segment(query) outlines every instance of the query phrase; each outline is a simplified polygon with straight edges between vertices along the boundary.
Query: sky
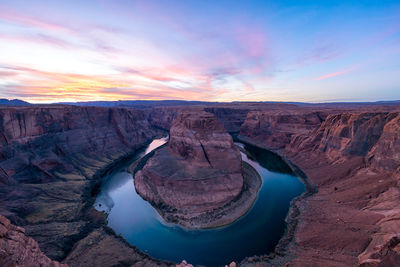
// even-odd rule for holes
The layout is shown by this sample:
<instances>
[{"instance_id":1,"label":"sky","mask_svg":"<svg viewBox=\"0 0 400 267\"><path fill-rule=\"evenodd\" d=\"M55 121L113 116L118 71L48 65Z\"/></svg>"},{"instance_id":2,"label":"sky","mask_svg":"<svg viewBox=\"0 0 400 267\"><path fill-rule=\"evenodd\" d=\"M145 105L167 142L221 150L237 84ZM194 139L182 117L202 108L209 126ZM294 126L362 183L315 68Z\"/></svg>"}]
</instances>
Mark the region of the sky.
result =
<instances>
[{"instance_id":1,"label":"sky","mask_svg":"<svg viewBox=\"0 0 400 267\"><path fill-rule=\"evenodd\" d=\"M35 103L106 100L167 99L214 101L287 101L318 102L400 100L400 2L380 0L346 1L274 1L166 0L162 1L142 0L89 0L49 1L25 0L0 1L0 98L20 99Z\"/></svg>"}]
</instances>

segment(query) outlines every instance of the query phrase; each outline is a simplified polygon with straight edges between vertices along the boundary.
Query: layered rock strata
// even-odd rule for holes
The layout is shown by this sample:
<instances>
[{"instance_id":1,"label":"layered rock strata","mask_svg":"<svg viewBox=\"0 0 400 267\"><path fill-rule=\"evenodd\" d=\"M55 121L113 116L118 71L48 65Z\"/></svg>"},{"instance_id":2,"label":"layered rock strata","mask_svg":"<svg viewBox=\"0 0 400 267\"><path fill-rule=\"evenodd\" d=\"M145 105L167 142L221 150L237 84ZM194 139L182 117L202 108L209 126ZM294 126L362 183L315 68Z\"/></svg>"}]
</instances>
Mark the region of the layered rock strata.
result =
<instances>
[{"instance_id":1,"label":"layered rock strata","mask_svg":"<svg viewBox=\"0 0 400 267\"><path fill-rule=\"evenodd\" d=\"M46 267L50 266L55 267L68 267L68 264L60 264L59 262L51 260L41 251L37 242L31 238L26 236L24 228L13 225L8 219L0 215L0 266L7 267L17 266L42 267Z\"/></svg>"},{"instance_id":2,"label":"layered rock strata","mask_svg":"<svg viewBox=\"0 0 400 267\"><path fill-rule=\"evenodd\" d=\"M239 205L244 186L240 151L234 146L232 138L211 113L204 112L183 112L178 115L170 130L170 139L167 146L155 152L155 154L135 176L135 185L137 192L159 210L162 216L168 221L178 223L190 228L199 228L217 226L229 223L245 212ZM249 208L248 203L243 207ZM230 214L226 214L229 207ZM231 204L234 200L236 204Z\"/></svg>"},{"instance_id":3,"label":"layered rock strata","mask_svg":"<svg viewBox=\"0 0 400 267\"><path fill-rule=\"evenodd\" d=\"M62 261L72 249L76 254L81 246L75 246L83 238L105 224L105 215L95 211L92 205L94 200L91 191L94 185L100 181L101 173L117 161L134 153L153 139L157 132L149 123L147 115L143 111L115 108L56 106L45 106L0 108L0 212L14 223L25 228L26 235L34 238L39 244L41 251L54 260ZM113 243L125 248L125 252L130 251L131 255L136 255L135 261L142 259L151 260L116 237ZM127 260L127 255L118 256L105 253L103 257L113 258L115 264L120 264ZM112 233L99 231L103 239L114 238ZM101 247L101 242L95 246L98 253L107 251L109 247ZM79 266L78 257L67 260L73 266ZM152 261L160 265L161 261Z\"/></svg>"},{"instance_id":4,"label":"layered rock strata","mask_svg":"<svg viewBox=\"0 0 400 267\"><path fill-rule=\"evenodd\" d=\"M396 112L372 112L346 111L320 116L321 123L313 115L302 112L296 120L304 121L298 125L295 121L290 128L279 122L287 119L287 114L282 117L272 112L262 112L250 114L242 127L241 138L246 141L275 151L300 168L306 175L305 179L312 191L294 202L288 217L289 223L297 226L290 231L278 247L279 255L271 259L267 257L255 257L242 262L242 266L253 266L257 264L264 266L273 266L287 264L291 266L355 266L394 266L400 262L400 189L399 157L400 145L399 140L400 114Z\"/></svg>"}]
</instances>

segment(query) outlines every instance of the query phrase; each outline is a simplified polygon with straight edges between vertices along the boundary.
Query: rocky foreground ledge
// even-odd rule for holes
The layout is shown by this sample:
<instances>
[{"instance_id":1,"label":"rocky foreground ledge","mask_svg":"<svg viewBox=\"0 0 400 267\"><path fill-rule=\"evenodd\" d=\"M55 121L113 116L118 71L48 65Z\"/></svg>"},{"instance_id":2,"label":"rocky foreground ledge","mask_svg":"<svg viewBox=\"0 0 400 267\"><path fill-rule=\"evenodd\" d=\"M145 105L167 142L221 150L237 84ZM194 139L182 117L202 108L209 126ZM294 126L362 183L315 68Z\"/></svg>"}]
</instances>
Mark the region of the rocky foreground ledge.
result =
<instances>
[{"instance_id":1,"label":"rocky foreground ledge","mask_svg":"<svg viewBox=\"0 0 400 267\"><path fill-rule=\"evenodd\" d=\"M63 267L67 267L69 266L50 259L41 251L37 242L33 239L25 235L25 229L11 224L9 220L0 214L0 266L23 266L38 267L42 266Z\"/></svg>"},{"instance_id":2,"label":"rocky foreground ledge","mask_svg":"<svg viewBox=\"0 0 400 267\"><path fill-rule=\"evenodd\" d=\"M231 223L247 212L256 198L261 181L256 171L249 165L242 161L239 150L233 143L232 137L227 133L222 124L217 121L213 114L202 111L203 112L183 112L178 115L170 130L170 139L168 145L155 152L154 156L149 159L143 168L135 176L135 186L138 193L155 207L166 221L180 224L188 228L205 228L221 226Z\"/></svg>"}]
</instances>

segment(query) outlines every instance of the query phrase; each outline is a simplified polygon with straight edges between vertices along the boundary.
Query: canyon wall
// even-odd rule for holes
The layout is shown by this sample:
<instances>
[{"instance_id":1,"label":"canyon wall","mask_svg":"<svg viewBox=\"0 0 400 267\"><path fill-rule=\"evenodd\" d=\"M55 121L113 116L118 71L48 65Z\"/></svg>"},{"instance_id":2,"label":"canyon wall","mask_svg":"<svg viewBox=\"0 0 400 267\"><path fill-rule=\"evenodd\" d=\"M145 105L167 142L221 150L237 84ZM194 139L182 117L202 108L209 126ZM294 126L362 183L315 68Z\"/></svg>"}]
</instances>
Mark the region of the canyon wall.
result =
<instances>
[{"instance_id":1,"label":"canyon wall","mask_svg":"<svg viewBox=\"0 0 400 267\"><path fill-rule=\"evenodd\" d=\"M297 136L306 135L312 132L315 128L319 127L321 123L327 115L323 112L309 112L295 111L291 112L287 111L253 111L249 112L245 121L241 127L240 131L240 135L250 138L255 142L259 142L271 149L279 149L283 148L288 144Z\"/></svg>"},{"instance_id":2,"label":"canyon wall","mask_svg":"<svg viewBox=\"0 0 400 267\"><path fill-rule=\"evenodd\" d=\"M48 108L28 108L0 109L0 169L0 183L5 184L28 183L40 183L53 182L63 179L63 174L68 174L79 166L83 175L89 178L93 173L85 173L85 157L100 160L107 158L113 159L137 148L149 141L154 135L144 113L139 111L120 109L69 107L52 107Z\"/></svg>"},{"instance_id":3,"label":"canyon wall","mask_svg":"<svg viewBox=\"0 0 400 267\"><path fill-rule=\"evenodd\" d=\"M268 265L279 265L285 262L295 266L315 265L320 266L358 265L367 266L392 266L400 261L400 189L399 161L400 119L400 112L365 112L358 110L309 112L300 110L291 114L279 114L268 111L250 112L242 126L239 139L273 150L301 169L307 176L306 180L310 188L315 188L314 193L307 194L295 201L288 217L289 222L297 225L293 232L289 232L284 244L279 244L278 249L280 255L272 260L263 257L243 261L242 266L252 266L257 262Z\"/></svg>"},{"instance_id":4,"label":"canyon wall","mask_svg":"<svg viewBox=\"0 0 400 267\"><path fill-rule=\"evenodd\" d=\"M27 235L33 237L39 244L41 250L51 259L62 260L72 251L77 255L82 247L77 244L86 242L84 238L91 233L103 233L96 239L109 240L103 244L112 243L125 249L126 254L119 257L113 255L109 262L115 264L122 262L134 262L147 258L119 239L100 229L105 223L105 215L94 210L92 206L93 199L91 191L103 171L117 160L131 154L151 141L159 132L148 123L148 116L144 111L118 108L51 106L0 108L0 213L16 224L24 227ZM85 250L88 255L100 254L110 248L98 246ZM69 265L80 266L79 258L69 258Z\"/></svg>"},{"instance_id":5,"label":"canyon wall","mask_svg":"<svg viewBox=\"0 0 400 267\"><path fill-rule=\"evenodd\" d=\"M247 114L250 110L250 108L246 107L207 107L203 109L207 112L214 114L216 118L220 121L226 130L230 133L238 133L240 130L240 128L247 116Z\"/></svg>"},{"instance_id":6,"label":"canyon wall","mask_svg":"<svg viewBox=\"0 0 400 267\"><path fill-rule=\"evenodd\" d=\"M153 108L147 111L149 115L149 122L156 127L166 130L169 130L174 120L180 112L200 112L205 111L213 114L229 133L235 133L239 132L241 126L245 120L248 112L250 111L252 107L244 106L240 106L236 107L231 105L211 106L206 106L202 106L182 107L167 107Z\"/></svg>"},{"instance_id":7,"label":"canyon wall","mask_svg":"<svg viewBox=\"0 0 400 267\"><path fill-rule=\"evenodd\" d=\"M173 121L176 117L179 112L184 108L181 107L162 107L158 108L153 108L149 110L147 110L149 121L150 124L156 127L164 130L169 131Z\"/></svg>"}]
</instances>

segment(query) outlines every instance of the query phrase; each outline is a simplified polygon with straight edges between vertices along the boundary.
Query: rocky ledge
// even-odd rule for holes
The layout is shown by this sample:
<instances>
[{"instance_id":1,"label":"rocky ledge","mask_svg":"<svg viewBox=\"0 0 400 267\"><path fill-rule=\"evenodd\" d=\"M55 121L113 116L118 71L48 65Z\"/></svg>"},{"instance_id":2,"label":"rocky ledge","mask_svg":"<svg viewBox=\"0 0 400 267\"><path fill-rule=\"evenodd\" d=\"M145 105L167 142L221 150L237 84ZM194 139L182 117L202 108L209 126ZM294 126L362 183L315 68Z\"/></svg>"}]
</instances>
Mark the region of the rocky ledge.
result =
<instances>
[{"instance_id":1,"label":"rocky ledge","mask_svg":"<svg viewBox=\"0 0 400 267\"><path fill-rule=\"evenodd\" d=\"M154 155L135 176L135 186L138 193L155 207L166 221L180 224L188 228L204 228L222 226L230 223L245 214L255 200L261 181L255 170L250 166L242 162L240 152L235 146L231 137L213 114L202 111L200 112L180 112L170 128L170 139L168 145L156 151Z\"/></svg>"},{"instance_id":2,"label":"rocky ledge","mask_svg":"<svg viewBox=\"0 0 400 267\"><path fill-rule=\"evenodd\" d=\"M0 266L26 266L37 267L41 266L64 267L68 267L68 264L61 264L48 258L40 249L38 243L33 239L25 235L25 229L11 224L9 220L0 214Z\"/></svg>"}]
</instances>

